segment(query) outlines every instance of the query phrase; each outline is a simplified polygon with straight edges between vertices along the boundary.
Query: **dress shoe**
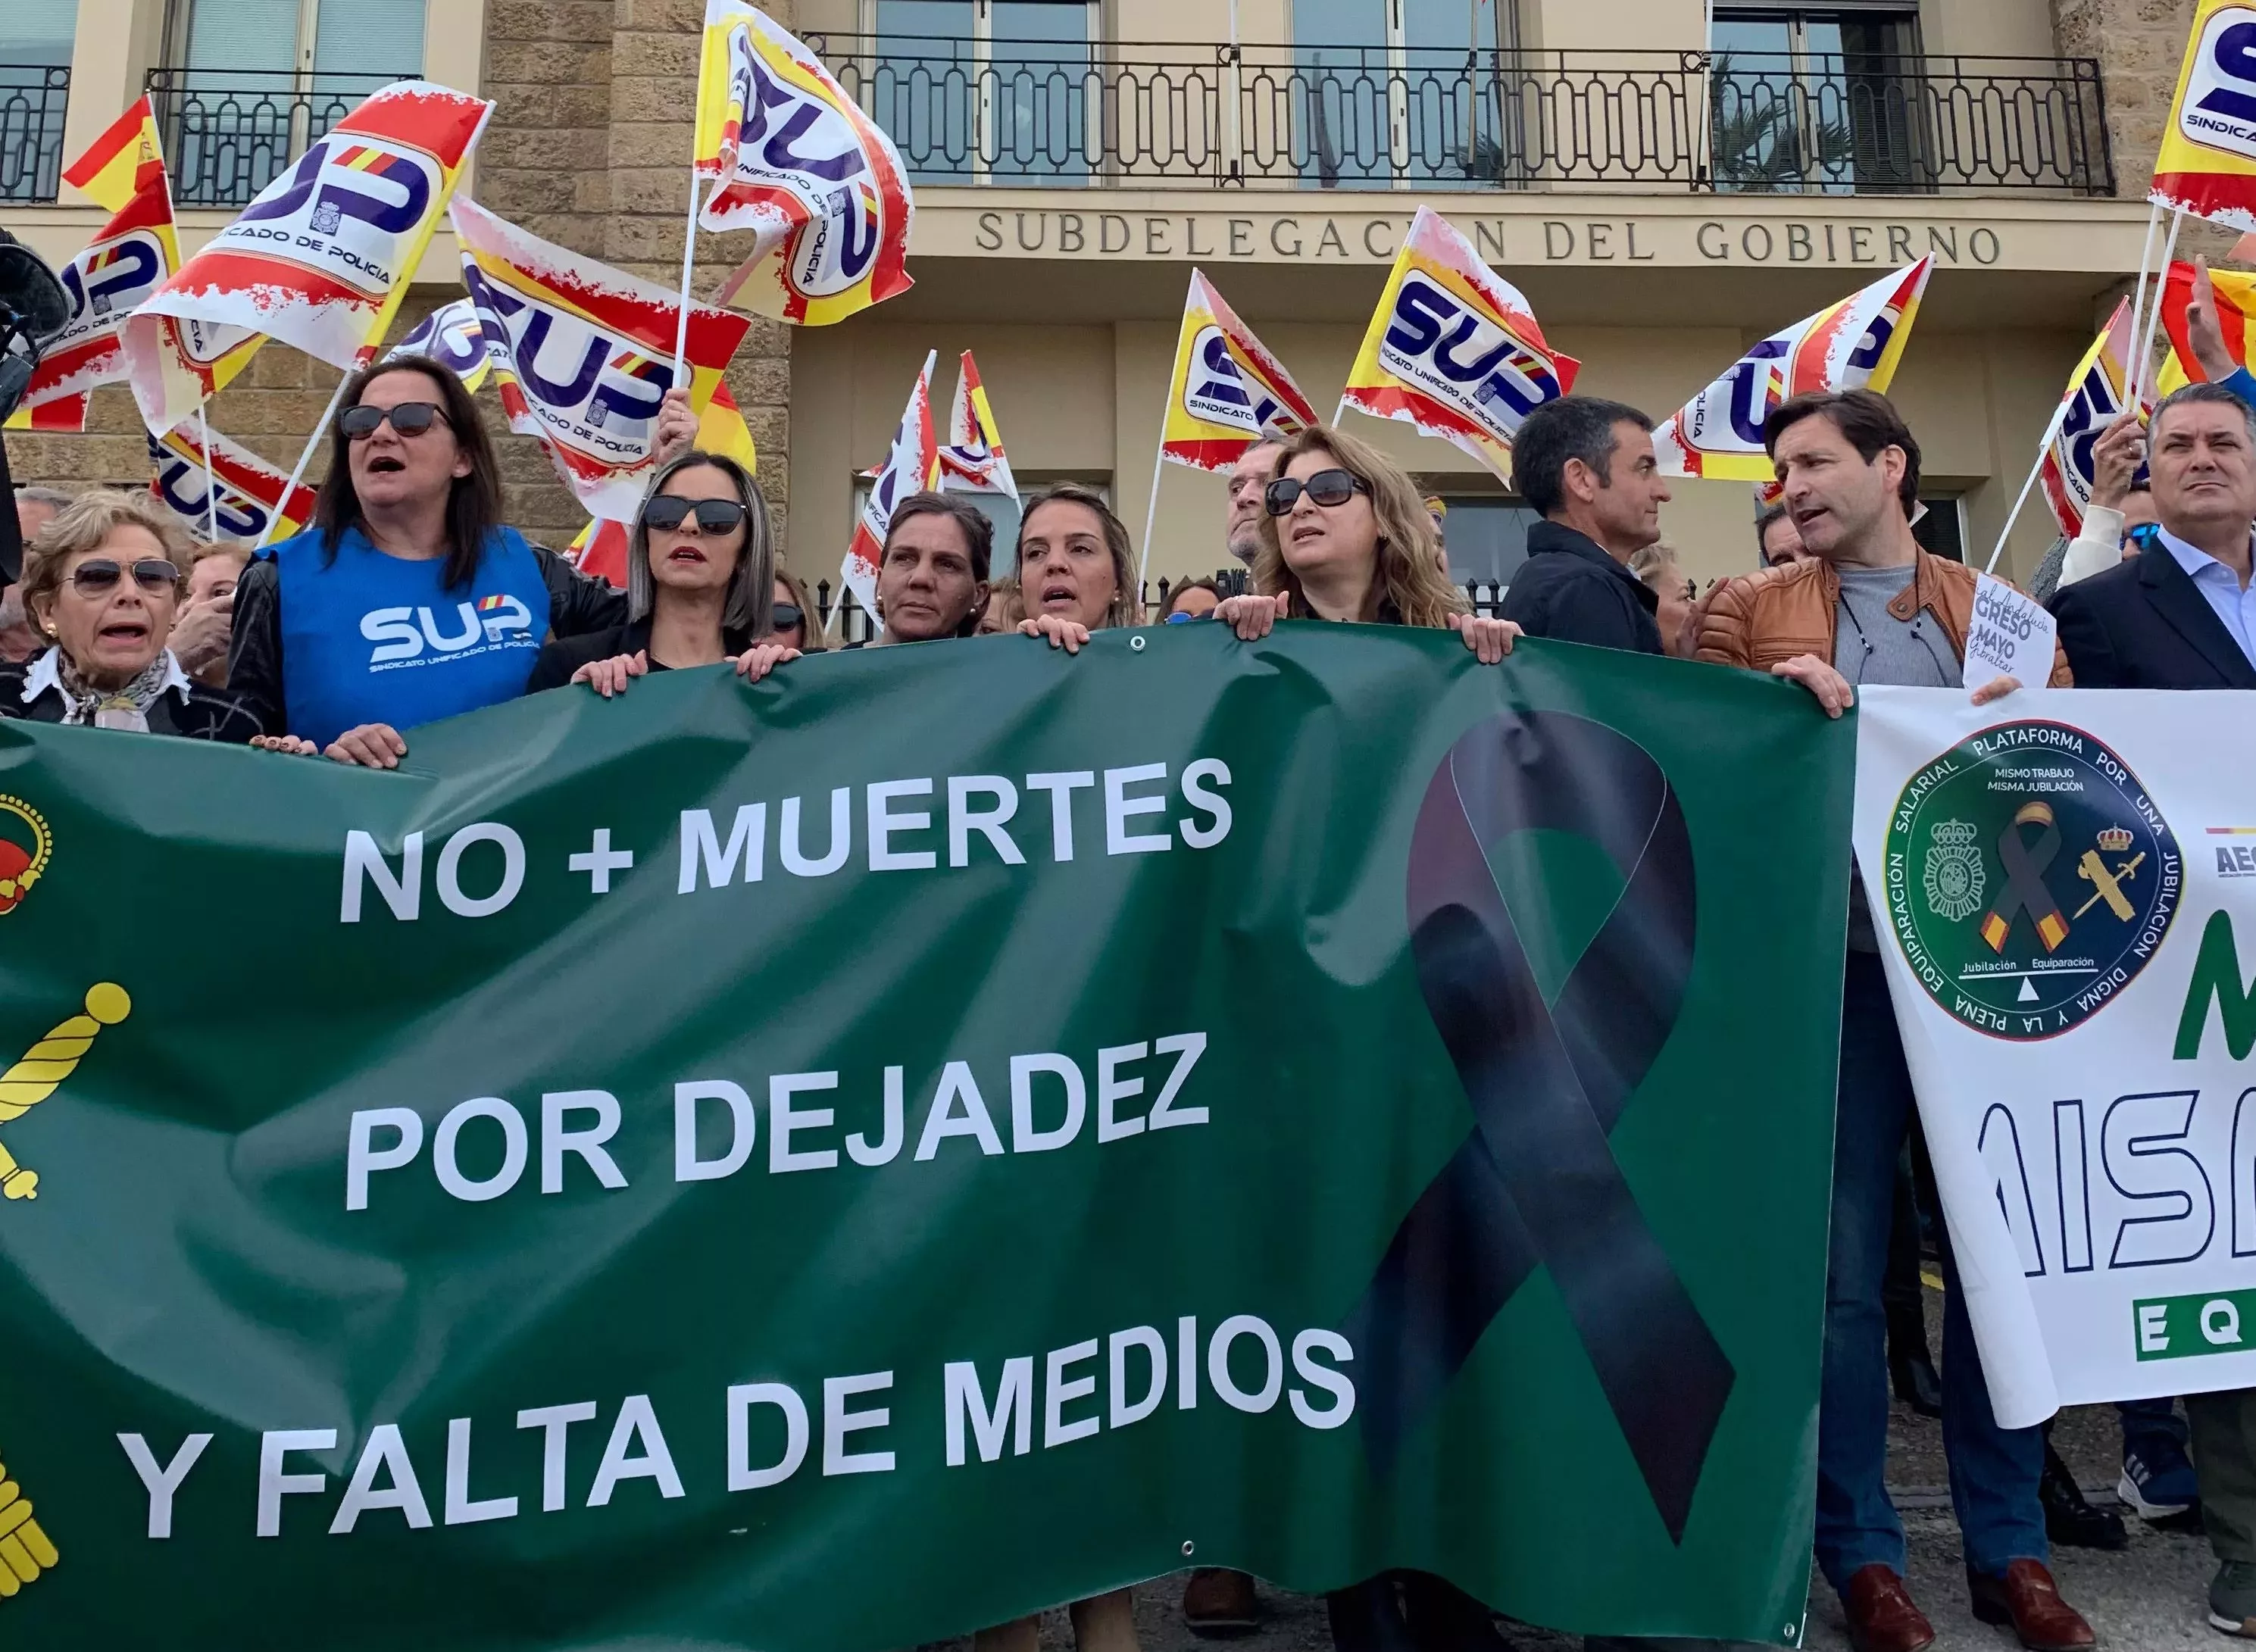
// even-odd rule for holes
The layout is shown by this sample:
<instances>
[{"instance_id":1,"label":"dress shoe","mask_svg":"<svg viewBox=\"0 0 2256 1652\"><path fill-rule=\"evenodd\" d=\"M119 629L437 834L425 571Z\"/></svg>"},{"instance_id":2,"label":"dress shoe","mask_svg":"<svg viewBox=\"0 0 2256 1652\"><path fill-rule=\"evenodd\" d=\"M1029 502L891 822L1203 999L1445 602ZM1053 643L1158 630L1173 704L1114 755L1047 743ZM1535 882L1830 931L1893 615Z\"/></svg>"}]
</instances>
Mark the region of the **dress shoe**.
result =
<instances>
[{"instance_id":1,"label":"dress shoe","mask_svg":"<svg viewBox=\"0 0 2256 1652\"><path fill-rule=\"evenodd\" d=\"M1854 1652L1921 1652L1933 1643L1936 1636L1932 1626L1910 1597L1901 1576L1886 1564L1875 1564L1861 1568L1851 1576L1840 1593Z\"/></svg>"},{"instance_id":2,"label":"dress shoe","mask_svg":"<svg viewBox=\"0 0 2256 1652\"><path fill-rule=\"evenodd\" d=\"M2112 1511L2095 1508L2087 1501L2072 1474L2047 1440L2039 1491L2048 1538L2055 1545L2114 1551L2127 1548L2128 1537L2121 1518Z\"/></svg>"},{"instance_id":3,"label":"dress shoe","mask_svg":"<svg viewBox=\"0 0 2256 1652\"><path fill-rule=\"evenodd\" d=\"M1222 1568L1203 1568L1194 1571L1186 1585L1182 1599L1182 1613L1186 1626L1201 1637L1225 1637L1250 1633L1258 1627L1255 1581L1249 1573Z\"/></svg>"},{"instance_id":4,"label":"dress shoe","mask_svg":"<svg viewBox=\"0 0 2256 1652\"><path fill-rule=\"evenodd\" d=\"M2088 1622L2062 1599L2047 1567L2037 1560L2024 1558L2010 1562L2003 1577L1992 1577L1969 1571L1968 1578L1973 1616L1985 1623L2011 1626L2021 1645L2034 1652L2084 1652L2097 1644L2097 1636Z\"/></svg>"}]
</instances>

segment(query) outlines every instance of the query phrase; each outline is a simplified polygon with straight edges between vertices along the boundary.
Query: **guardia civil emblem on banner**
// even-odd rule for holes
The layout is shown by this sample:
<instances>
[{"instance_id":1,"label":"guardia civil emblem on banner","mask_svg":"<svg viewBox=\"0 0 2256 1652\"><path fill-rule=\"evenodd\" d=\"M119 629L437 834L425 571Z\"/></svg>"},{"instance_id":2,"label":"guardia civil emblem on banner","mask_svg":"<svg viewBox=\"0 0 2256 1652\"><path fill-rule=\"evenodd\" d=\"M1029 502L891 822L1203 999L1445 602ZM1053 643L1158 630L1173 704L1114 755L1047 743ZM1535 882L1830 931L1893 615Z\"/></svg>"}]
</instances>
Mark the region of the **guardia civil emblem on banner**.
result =
<instances>
[{"instance_id":1,"label":"guardia civil emblem on banner","mask_svg":"<svg viewBox=\"0 0 2256 1652\"><path fill-rule=\"evenodd\" d=\"M1924 989L1944 1011L1986 1035L2016 1040L2052 1037L2095 1015L2134 979L2158 950L2177 910L2184 873L2175 837L2144 786L2121 757L2087 733L2061 722L2029 721L1985 729L1924 765L1903 789L1888 820L1886 882L1889 925Z\"/></svg>"}]
</instances>

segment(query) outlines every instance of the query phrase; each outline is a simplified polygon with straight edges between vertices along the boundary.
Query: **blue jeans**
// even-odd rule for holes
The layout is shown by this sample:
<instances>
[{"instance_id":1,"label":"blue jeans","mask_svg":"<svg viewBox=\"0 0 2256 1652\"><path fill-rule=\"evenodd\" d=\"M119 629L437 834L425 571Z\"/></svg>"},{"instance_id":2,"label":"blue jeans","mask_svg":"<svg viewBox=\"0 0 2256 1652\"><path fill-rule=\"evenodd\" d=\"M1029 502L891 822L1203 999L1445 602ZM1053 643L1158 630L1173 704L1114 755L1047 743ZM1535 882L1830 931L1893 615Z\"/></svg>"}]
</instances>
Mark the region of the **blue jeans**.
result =
<instances>
[{"instance_id":1,"label":"blue jeans","mask_svg":"<svg viewBox=\"0 0 2256 1652\"><path fill-rule=\"evenodd\" d=\"M1860 1568L1876 1563L1903 1571L1905 1535L1884 1482L1889 1412L1882 1289L1892 1219L1894 1175L1914 1102L1910 1080L1879 959L1875 953L1850 951L1846 963L1837 1098L1836 1149L1820 1420L1815 1550L1820 1567L1837 1591ZM2015 1558L2047 1559L2048 1552L2038 1491L2044 1454L2041 1429L2003 1430L1995 1421L1955 1268L1946 1245L1943 1258L1947 1297L1942 1352L1943 1436L1952 1497L1969 1567L1995 1577Z\"/></svg>"}]
</instances>

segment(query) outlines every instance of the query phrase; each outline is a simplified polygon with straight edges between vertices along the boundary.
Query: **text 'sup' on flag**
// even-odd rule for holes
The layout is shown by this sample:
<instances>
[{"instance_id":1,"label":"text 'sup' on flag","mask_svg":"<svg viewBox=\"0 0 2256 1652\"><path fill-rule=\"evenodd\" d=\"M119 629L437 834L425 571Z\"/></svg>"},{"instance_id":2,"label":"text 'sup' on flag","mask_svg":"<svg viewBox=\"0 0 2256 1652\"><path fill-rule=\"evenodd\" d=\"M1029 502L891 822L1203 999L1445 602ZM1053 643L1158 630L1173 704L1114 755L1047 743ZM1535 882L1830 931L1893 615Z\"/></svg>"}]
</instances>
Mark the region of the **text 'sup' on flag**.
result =
<instances>
[{"instance_id":1,"label":"text 'sup' on flag","mask_svg":"<svg viewBox=\"0 0 2256 1652\"><path fill-rule=\"evenodd\" d=\"M878 619L876 585L882 549L896 504L911 495L939 487L941 475L939 446L930 399L930 383L938 356L929 352L909 397L887 459L878 471L864 502L841 568L841 580L869 615Z\"/></svg>"},{"instance_id":2,"label":"text 'sup' on flag","mask_svg":"<svg viewBox=\"0 0 2256 1652\"><path fill-rule=\"evenodd\" d=\"M127 327L136 397L152 432L167 431L215 388L201 363L247 334L264 334L346 371L373 359L493 106L484 100L423 81L403 81L377 90L321 137L145 304ZM161 317L212 330L212 335L173 349L155 331Z\"/></svg>"},{"instance_id":3,"label":"text 'sup' on flag","mask_svg":"<svg viewBox=\"0 0 2256 1652\"><path fill-rule=\"evenodd\" d=\"M215 515L219 538L255 543L292 536L314 518L315 489L301 485L291 490L287 475L215 430L209 432L208 467L201 422L193 418L163 436L148 438L153 472L151 492L201 538L207 533ZM215 514L208 492L207 476L218 489Z\"/></svg>"},{"instance_id":4,"label":"text 'sup' on flag","mask_svg":"<svg viewBox=\"0 0 2256 1652\"><path fill-rule=\"evenodd\" d=\"M1003 494L1016 501L1019 497L992 408L977 372L970 350L961 355L958 381L950 408L946 440L940 448L941 485L946 490Z\"/></svg>"},{"instance_id":5,"label":"text 'sup' on flag","mask_svg":"<svg viewBox=\"0 0 2256 1652\"><path fill-rule=\"evenodd\" d=\"M813 51L762 12L737 0L709 0L700 76L694 171L712 184L696 220L704 229L752 231L753 249L724 283L720 299L795 325L828 326L907 290L913 283L905 268L914 208L905 168L889 137L854 102Z\"/></svg>"},{"instance_id":6,"label":"text 'sup' on flag","mask_svg":"<svg viewBox=\"0 0 2256 1652\"><path fill-rule=\"evenodd\" d=\"M1528 301L1518 289L1491 271L1445 216L1421 207L1398 256L1351 369L1342 404L1371 417L1399 420L1455 445L1510 481L1510 446L1527 414L1571 390L1581 363L1548 347Z\"/></svg>"},{"instance_id":7,"label":"text 'sup' on flag","mask_svg":"<svg viewBox=\"0 0 2256 1652\"><path fill-rule=\"evenodd\" d=\"M679 294L539 239L464 200L451 207L463 270L505 414L513 431L541 439L562 480L593 517L624 521L633 519L653 463L656 422L663 395L673 383L673 350L680 308ZM691 406L701 415L711 402L723 370L751 325L749 318L716 306L691 306L685 360Z\"/></svg>"},{"instance_id":8,"label":"text 'sup' on flag","mask_svg":"<svg viewBox=\"0 0 2256 1652\"><path fill-rule=\"evenodd\" d=\"M141 187L143 168L162 165L162 145L151 95L145 94L61 173L62 179L81 194L113 214L122 211Z\"/></svg>"},{"instance_id":9,"label":"text 'sup' on flag","mask_svg":"<svg viewBox=\"0 0 2256 1652\"><path fill-rule=\"evenodd\" d=\"M490 363L474 302L466 296L434 309L385 353L386 361L416 355L437 361L454 371L473 394L485 381Z\"/></svg>"},{"instance_id":10,"label":"text 'sup' on flag","mask_svg":"<svg viewBox=\"0 0 2256 1652\"><path fill-rule=\"evenodd\" d=\"M166 174L159 162L143 165L136 187L94 240L57 273L70 308L64 329L46 345L24 393L18 411L35 411L53 403L81 401L92 388L128 379L128 366L123 332L130 315L162 286L180 264Z\"/></svg>"},{"instance_id":11,"label":"text 'sup' on flag","mask_svg":"<svg viewBox=\"0 0 2256 1652\"><path fill-rule=\"evenodd\" d=\"M2163 130L2150 193L2152 201L2245 230L2256 230L2256 7L2238 0L2198 0L2175 93Z\"/></svg>"},{"instance_id":12,"label":"text 'sup' on flag","mask_svg":"<svg viewBox=\"0 0 2256 1652\"><path fill-rule=\"evenodd\" d=\"M2090 503L2095 477L2093 450L2099 437L2129 407L2132 306L2127 297L2122 300L2070 376L2063 397L2062 418L2040 461L2040 482L2062 535L2073 540L2079 534ZM2144 465L2138 473L2137 486L2147 486Z\"/></svg>"},{"instance_id":13,"label":"text 'sup' on flag","mask_svg":"<svg viewBox=\"0 0 2256 1652\"><path fill-rule=\"evenodd\" d=\"M1193 269L1171 376L1160 451L1162 460L1203 471L1226 471L1250 448L1264 439L1282 440L1320 422L1313 406L1280 361L1238 317L1201 271Z\"/></svg>"},{"instance_id":14,"label":"text 'sup' on flag","mask_svg":"<svg viewBox=\"0 0 2256 1652\"><path fill-rule=\"evenodd\" d=\"M1810 391L1838 392L1862 388L1886 392L1904 352L1933 264L1931 254L1759 342L1654 432L1656 452L1664 474L1765 482L1775 475L1764 447L1763 428L1769 413L1790 396Z\"/></svg>"}]
</instances>

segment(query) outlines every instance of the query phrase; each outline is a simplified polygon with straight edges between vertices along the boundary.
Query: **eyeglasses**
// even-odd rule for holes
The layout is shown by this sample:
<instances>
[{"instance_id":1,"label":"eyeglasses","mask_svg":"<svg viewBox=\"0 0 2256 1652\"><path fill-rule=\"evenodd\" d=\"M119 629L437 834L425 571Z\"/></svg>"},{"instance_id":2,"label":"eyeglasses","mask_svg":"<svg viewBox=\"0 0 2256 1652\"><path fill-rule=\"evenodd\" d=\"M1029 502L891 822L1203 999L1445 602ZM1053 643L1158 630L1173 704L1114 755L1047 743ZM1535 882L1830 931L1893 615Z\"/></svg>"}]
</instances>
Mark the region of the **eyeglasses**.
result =
<instances>
[{"instance_id":1,"label":"eyeglasses","mask_svg":"<svg viewBox=\"0 0 2256 1652\"><path fill-rule=\"evenodd\" d=\"M1369 485L1344 468L1334 468L1319 472L1304 482L1286 476L1269 482L1264 495L1265 508L1272 517L1288 515L1304 491L1317 504L1328 507L1343 505L1357 493L1371 493Z\"/></svg>"},{"instance_id":2,"label":"eyeglasses","mask_svg":"<svg viewBox=\"0 0 2256 1652\"><path fill-rule=\"evenodd\" d=\"M646 527L664 531L678 531L693 519L697 531L706 533L725 533L737 528L745 519L745 508L738 502L724 500L692 501L668 495L659 495L649 500L643 510L643 522Z\"/></svg>"},{"instance_id":3,"label":"eyeglasses","mask_svg":"<svg viewBox=\"0 0 2256 1652\"><path fill-rule=\"evenodd\" d=\"M802 609L795 604L778 603L772 607L772 629L779 632L795 629L803 625L805 618Z\"/></svg>"},{"instance_id":4,"label":"eyeglasses","mask_svg":"<svg viewBox=\"0 0 2256 1652\"><path fill-rule=\"evenodd\" d=\"M73 587L80 594L95 595L114 589L129 566L137 585L144 591L152 594L177 589L180 572L171 560L146 557L126 566L109 559L93 559L80 564L70 575Z\"/></svg>"},{"instance_id":5,"label":"eyeglasses","mask_svg":"<svg viewBox=\"0 0 2256 1652\"><path fill-rule=\"evenodd\" d=\"M387 420L402 437L414 437L427 432L434 423L448 423L443 410L433 403L407 400L386 409L363 404L345 410L339 417L339 425L351 441L366 440Z\"/></svg>"}]
</instances>

